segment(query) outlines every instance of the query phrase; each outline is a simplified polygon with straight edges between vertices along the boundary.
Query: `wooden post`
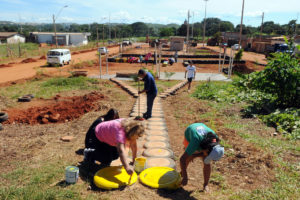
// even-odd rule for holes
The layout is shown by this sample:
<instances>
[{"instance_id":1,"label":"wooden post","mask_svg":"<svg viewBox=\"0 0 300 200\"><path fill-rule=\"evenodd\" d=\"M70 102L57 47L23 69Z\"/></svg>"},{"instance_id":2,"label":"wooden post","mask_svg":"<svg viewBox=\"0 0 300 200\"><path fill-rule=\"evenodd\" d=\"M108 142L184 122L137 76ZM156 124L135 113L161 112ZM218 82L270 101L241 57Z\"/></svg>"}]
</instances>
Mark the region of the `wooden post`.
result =
<instances>
[{"instance_id":1,"label":"wooden post","mask_svg":"<svg viewBox=\"0 0 300 200\"><path fill-rule=\"evenodd\" d=\"M102 68L101 57L101 53L102 52L98 51L99 55L99 59L100 71L100 80L102 77Z\"/></svg>"}]
</instances>

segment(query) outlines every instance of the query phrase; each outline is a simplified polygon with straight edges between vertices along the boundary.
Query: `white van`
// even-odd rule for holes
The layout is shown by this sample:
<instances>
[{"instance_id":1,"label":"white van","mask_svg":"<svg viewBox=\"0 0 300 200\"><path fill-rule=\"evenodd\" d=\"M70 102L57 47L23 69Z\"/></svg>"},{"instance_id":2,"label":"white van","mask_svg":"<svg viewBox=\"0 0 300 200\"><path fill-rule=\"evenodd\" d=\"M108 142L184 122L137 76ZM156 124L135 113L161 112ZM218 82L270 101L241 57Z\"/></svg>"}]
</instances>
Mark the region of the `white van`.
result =
<instances>
[{"instance_id":1,"label":"white van","mask_svg":"<svg viewBox=\"0 0 300 200\"><path fill-rule=\"evenodd\" d=\"M105 47L99 47L98 50L99 53L104 54L108 54L109 52L109 50Z\"/></svg>"},{"instance_id":2,"label":"white van","mask_svg":"<svg viewBox=\"0 0 300 200\"><path fill-rule=\"evenodd\" d=\"M71 59L71 54L69 49L51 49L53 50L49 50L47 54L47 63L50 65L54 64L58 64L62 66L67 63L68 64L70 63Z\"/></svg>"}]
</instances>

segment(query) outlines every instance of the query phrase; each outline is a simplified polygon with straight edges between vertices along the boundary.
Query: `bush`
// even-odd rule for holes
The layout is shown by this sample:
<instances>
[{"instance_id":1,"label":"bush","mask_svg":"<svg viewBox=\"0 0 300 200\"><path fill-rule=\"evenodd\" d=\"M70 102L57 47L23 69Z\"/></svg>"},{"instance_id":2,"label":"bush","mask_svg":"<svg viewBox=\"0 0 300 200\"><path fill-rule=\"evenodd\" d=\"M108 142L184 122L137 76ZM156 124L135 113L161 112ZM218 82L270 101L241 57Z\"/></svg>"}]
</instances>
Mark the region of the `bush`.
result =
<instances>
[{"instance_id":1,"label":"bush","mask_svg":"<svg viewBox=\"0 0 300 200\"><path fill-rule=\"evenodd\" d=\"M300 67L298 60L296 58L292 58L289 54L285 53L276 53L274 58L270 60L264 71L259 72L255 72L251 74L239 83L239 86L242 86L246 88L258 90L265 93L275 96L276 100L276 106L280 108L296 107L299 108L300 106L300 98L299 91L297 91L297 87L299 87Z\"/></svg>"},{"instance_id":2,"label":"bush","mask_svg":"<svg viewBox=\"0 0 300 200\"><path fill-rule=\"evenodd\" d=\"M267 125L276 127L276 128L278 132L286 134L286 133L290 133L290 137L294 139L300 139L300 123L299 119L300 115L300 109L295 109L291 108L289 109L279 110L279 109L272 113L268 115L264 116L260 116L260 117Z\"/></svg>"},{"instance_id":3,"label":"bush","mask_svg":"<svg viewBox=\"0 0 300 200\"><path fill-rule=\"evenodd\" d=\"M234 60L236 61L240 61L242 59L243 53L243 49L240 49L235 55Z\"/></svg>"}]
</instances>

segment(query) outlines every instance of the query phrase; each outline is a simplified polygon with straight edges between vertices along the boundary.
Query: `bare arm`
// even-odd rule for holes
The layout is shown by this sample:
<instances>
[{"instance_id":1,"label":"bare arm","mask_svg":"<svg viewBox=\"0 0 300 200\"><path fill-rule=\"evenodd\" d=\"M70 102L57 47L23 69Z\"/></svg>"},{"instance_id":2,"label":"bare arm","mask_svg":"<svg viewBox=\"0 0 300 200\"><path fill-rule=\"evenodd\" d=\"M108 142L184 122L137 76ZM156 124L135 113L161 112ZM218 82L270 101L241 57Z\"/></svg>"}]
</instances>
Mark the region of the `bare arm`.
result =
<instances>
[{"instance_id":1,"label":"bare arm","mask_svg":"<svg viewBox=\"0 0 300 200\"><path fill-rule=\"evenodd\" d=\"M124 167L128 174L132 174L133 173L133 169L132 168L129 164L126 157L125 152L125 148L124 144L120 143L118 143L117 148L118 152L120 156L121 161Z\"/></svg>"},{"instance_id":2,"label":"bare arm","mask_svg":"<svg viewBox=\"0 0 300 200\"><path fill-rule=\"evenodd\" d=\"M193 158L193 156L189 156L185 151L183 155L182 155L180 159L181 175L183 179L182 178L182 183L181 183L183 186L187 184L188 180L187 169L189 163Z\"/></svg>"},{"instance_id":3,"label":"bare arm","mask_svg":"<svg viewBox=\"0 0 300 200\"><path fill-rule=\"evenodd\" d=\"M204 163L203 171L204 177L204 182L203 189L206 190L206 188L209 182L211 171L211 166L210 164L206 164Z\"/></svg>"},{"instance_id":4,"label":"bare arm","mask_svg":"<svg viewBox=\"0 0 300 200\"><path fill-rule=\"evenodd\" d=\"M132 152L132 160L134 163L136 156L137 158L137 144L135 139L134 141L132 141L131 140L130 145Z\"/></svg>"}]
</instances>

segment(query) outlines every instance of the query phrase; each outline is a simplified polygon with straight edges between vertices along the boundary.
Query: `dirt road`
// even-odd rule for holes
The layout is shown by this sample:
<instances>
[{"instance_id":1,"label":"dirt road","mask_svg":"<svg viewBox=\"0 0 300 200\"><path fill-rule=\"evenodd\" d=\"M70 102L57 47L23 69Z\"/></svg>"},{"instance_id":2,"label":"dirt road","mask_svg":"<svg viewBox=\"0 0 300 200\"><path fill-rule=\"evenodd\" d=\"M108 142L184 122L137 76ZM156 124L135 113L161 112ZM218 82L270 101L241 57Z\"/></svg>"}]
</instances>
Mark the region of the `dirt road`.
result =
<instances>
[{"instance_id":1,"label":"dirt road","mask_svg":"<svg viewBox=\"0 0 300 200\"><path fill-rule=\"evenodd\" d=\"M10 67L8 67L0 68L0 83L4 83L8 82L15 81L22 79L30 78L34 76L35 76L38 71L41 71L49 73L53 72L58 70L54 67L44 67L46 63L46 59L40 59L42 60L37 60L37 62L24 63L19 63L15 64ZM96 54L96 50L90 52L75 54L77 55L72 55L72 60L76 63L87 60L92 60L97 58ZM110 54L114 54L118 52L119 51L119 47L114 47L109 49L110 53ZM63 67L61 68L63 69L69 66L67 65Z\"/></svg>"},{"instance_id":2,"label":"dirt road","mask_svg":"<svg viewBox=\"0 0 300 200\"><path fill-rule=\"evenodd\" d=\"M245 60L255 62L261 64L267 64L267 59L266 61L265 55L257 53L251 52L245 52L244 50L242 59ZM216 46L217 47L213 46L205 46L208 48L218 52L220 51L220 48ZM230 48L227 48L227 54L231 53L230 52ZM223 50L222 48L222 52L223 54ZM235 50L234 53L236 52Z\"/></svg>"}]
</instances>

